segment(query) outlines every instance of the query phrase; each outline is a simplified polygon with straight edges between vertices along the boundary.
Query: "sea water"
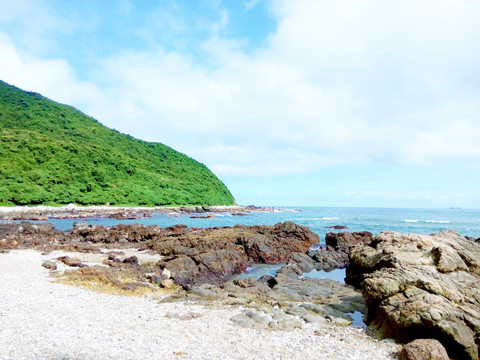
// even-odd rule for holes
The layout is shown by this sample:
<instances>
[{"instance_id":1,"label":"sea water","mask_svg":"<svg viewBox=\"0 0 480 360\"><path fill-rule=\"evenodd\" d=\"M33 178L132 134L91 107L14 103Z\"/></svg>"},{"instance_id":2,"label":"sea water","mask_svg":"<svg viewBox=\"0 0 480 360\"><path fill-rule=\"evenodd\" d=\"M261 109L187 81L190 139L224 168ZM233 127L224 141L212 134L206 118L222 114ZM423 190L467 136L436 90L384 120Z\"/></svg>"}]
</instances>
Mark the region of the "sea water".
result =
<instances>
[{"instance_id":1,"label":"sea water","mask_svg":"<svg viewBox=\"0 0 480 360\"><path fill-rule=\"evenodd\" d=\"M49 219L57 229L64 231L72 227L74 222L83 222L94 225L112 226L118 224L127 224L140 223L146 225L156 225L164 227L180 224L185 224L190 227L210 227L233 226L237 224L250 225L273 225L279 222L290 221L306 226L319 235L320 243L324 243L325 236L328 232L353 231L369 231L376 235L383 231L394 231L402 233L432 234L446 229L455 231L465 236L480 238L480 209L410 209L388 208L352 208L318 207L300 207L272 211L252 212L243 217L233 216L228 213L218 213L216 217L204 219L192 218L187 214L180 214L176 217L169 215L155 214L150 218L146 218L131 220L122 220L98 218L80 219ZM341 225L349 228L344 230L335 230L327 227Z\"/></svg>"},{"instance_id":2,"label":"sea water","mask_svg":"<svg viewBox=\"0 0 480 360\"><path fill-rule=\"evenodd\" d=\"M155 214L150 218L144 218L132 220L121 220L102 218L72 219L54 219L48 220L58 229L64 231L72 227L75 222L84 222L88 224L110 226L118 224L129 224L138 223L146 225L156 225L163 227L181 224L196 228L231 226L238 224L247 225L273 225L279 222L291 221L308 227L319 236L320 242L317 246L325 245L325 235L329 232L354 231L370 231L374 236L383 231L393 231L404 233L430 234L444 230L451 230L466 236L480 238L480 209L417 209L383 208L352 208L330 207L301 207L297 208L286 208L268 211L244 213L248 216L233 216L229 213L217 213L215 217L207 218L193 218L187 214L179 214L175 216L163 214ZM311 274L303 274L307 277L328 278L342 282L345 275L343 270L328 272L314 270ZM273 275L280 266L259 266L252 267L248 274L240 275L258 278L265 274ZM336 225L341 225L348 228L338 230L329 228Z\"/></svg>"}]
</instances>

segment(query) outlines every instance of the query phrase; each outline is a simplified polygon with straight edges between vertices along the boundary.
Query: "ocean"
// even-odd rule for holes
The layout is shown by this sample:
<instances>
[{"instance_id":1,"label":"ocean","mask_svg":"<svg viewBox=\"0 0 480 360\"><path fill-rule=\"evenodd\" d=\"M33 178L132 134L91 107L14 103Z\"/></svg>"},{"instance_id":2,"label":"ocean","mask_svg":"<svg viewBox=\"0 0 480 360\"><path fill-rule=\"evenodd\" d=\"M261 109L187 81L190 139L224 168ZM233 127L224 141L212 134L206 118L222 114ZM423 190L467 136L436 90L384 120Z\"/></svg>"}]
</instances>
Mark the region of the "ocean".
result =
<instances>
[{"instance_id":1,"label":"ocean","mask_svg":"<svg viewBox=\"0 0 480 360\"><path fill-rule=\"evenodd\" d=\"M376 235L383 231L394 231L402 233L430 234L447 229L452 230L466 236L480 238L480 209L422 209L376 208L307 207L300 207L264 212L252 212L245 216L233 216L227 213L219 213L216 217L205 219L192 218L188 215L180 215L176 217L169 215L154 214L152 218L146 218L131 220L122 220L95 218L87 219L49 219L58 230L66 230L72 227L74 222L84 222L91 224L110 226L117 224L126 224L139 223L147 225L157 225L164 227L179 224L185 224L190 227L211 227L232 226L237 224L252 225L273 225L279 222L290 221L306 226L319 235L320 243L324 242L325 235L329 232L350 231L369 231ZM339 230L329 229L328 227L337 225L347 226L349 229Z\"/></svg>"}]
</instances>

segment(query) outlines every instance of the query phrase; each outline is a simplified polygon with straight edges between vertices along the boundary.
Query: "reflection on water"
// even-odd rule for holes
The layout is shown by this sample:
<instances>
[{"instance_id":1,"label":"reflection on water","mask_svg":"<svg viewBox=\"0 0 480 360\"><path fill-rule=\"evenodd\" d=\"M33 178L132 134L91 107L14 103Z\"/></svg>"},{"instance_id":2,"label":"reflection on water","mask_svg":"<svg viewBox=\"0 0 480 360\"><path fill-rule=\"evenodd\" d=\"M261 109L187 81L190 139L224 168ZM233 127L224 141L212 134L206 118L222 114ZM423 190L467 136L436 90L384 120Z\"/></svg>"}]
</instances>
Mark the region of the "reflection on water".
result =
<instances>
[{"instance_id":1,"label":"reflection on water","mask_svg":"<svg viewBox=\"0 0 480 360\"><path fill-rule=\"evenodd\" d=\"M359 311L355 311L355 312L349 314L353 320L352 326L357 327L366 328L366 325L363 319L364 314Z\"/></svg>"},{"instance_id":2,"label":"reflection on water","mask_svg":"<svg viewBox=\"0 0 480 360\"><path fill-rule=\"evenodd\" d=\"M337 281L341 283L345 283L346 270L344 269L334 269L334 270L327 272L328 271L318 270L312 270L312 271L308 273L304 273L301 277L308 278L312 278L329 279Z\"/></svg>"}]
</instances>

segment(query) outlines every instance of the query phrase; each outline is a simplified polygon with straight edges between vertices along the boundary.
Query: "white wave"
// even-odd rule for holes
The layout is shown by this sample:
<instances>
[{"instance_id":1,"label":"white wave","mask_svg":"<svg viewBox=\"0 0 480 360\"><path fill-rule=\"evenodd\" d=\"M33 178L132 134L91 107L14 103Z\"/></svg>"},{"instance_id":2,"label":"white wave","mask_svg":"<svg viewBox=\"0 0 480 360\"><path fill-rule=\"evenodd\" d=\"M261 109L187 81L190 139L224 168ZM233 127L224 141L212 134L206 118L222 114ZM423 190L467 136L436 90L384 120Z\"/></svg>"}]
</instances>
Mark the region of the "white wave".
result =
<instances>
[{"instance_id":1,"label":"white wave","mask_svg":"<svg viewBox=\"0 0 480 360\"><path fill-rule=\"evenodd\" d=\"M415 220L406 219L404 220L403 221L403 222L416 223L420 220L415 219Z\"/></svg>"},{"instance_id":2,"label":"white wave","mask_svg":"<svg viewBox=\"0 0 480 360\"><path fill-rule=\"evenodd\" d=\"M450 223L450 221L444 220L427 220L424 222L429 223Z\"/></svg>"},{"instance_id":3,"label":"white wave","mask_svg":"<svg viewBox=\"0 0 480 360\"><path fill-rule=\"evenodd\" d=\"M320 218L316 217L318 218L299 218L295 220L306 221L325 221L334 220L338 220L341 218L333 217L324 217Z\"/></svg>"}]
</instances>

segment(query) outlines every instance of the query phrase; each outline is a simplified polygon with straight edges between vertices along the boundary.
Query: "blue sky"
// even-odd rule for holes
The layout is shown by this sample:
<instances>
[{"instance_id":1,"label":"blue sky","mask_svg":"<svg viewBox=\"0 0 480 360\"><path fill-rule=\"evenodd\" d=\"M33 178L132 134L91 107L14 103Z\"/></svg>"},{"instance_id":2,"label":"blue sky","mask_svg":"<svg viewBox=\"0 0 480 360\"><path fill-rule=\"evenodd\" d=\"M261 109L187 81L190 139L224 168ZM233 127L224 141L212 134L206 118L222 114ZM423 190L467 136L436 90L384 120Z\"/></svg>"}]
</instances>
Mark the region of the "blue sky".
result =
<instances>
[{"instance_id":1,"label":"blue sky","mask_svg":"<svg viewBox=\"0 0 480 360\"><path fill-rule=\"evenodd\" d=\"M0 0L0 79L24 89L38 92L56 101L72 105L110 127L145 140L162 142L204 163L224 181L240 204L287 206L463 207L480 208L480 24L480 2L464 0L411 1L291 0L119 1Z\"/></svg>"}]
</instances>

